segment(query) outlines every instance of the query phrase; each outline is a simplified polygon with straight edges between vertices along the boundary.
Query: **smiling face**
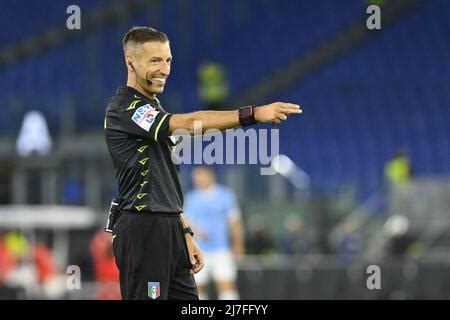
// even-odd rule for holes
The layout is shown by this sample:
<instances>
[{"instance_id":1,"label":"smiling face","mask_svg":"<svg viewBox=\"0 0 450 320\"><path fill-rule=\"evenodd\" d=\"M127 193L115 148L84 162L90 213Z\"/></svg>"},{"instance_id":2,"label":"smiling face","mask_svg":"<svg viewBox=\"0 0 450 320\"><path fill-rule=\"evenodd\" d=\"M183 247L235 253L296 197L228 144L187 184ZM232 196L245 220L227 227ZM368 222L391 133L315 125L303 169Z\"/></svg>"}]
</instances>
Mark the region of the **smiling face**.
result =
<instances>
[{"instance_id":1,"label":"smiling face","mask_svg":"<svg viewBox=\"0 0 450 320\"><path fill-rule=\"evenodd\" d=\"M126 54L126 61L128 68L128 85L134 87L139 91L143 91L148 95L154 97L155 95L163 92L166 81L170 73L172 58L169 42L151 41L140 44L139 43L130 45L127 49Z\"/></svg>"}]
</instances>

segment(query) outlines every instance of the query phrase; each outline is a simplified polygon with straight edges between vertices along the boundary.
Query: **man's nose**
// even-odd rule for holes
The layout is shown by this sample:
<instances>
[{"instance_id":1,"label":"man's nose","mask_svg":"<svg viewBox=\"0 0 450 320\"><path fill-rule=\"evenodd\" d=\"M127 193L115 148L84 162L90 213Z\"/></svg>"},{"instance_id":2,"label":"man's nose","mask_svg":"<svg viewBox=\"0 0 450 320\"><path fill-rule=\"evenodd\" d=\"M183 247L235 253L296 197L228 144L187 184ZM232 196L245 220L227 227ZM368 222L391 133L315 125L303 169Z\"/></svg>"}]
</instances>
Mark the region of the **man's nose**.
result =
<instances>
[{"instance_id":1,"label":"man's nose","mask_svg":"<svg viewBox=\"0 0 450 320\"><path fill-rule=\"evenodd\" d=\"M170 73L170 64L166 63L162 63L164 64L162 65L160 71L164 76L168 76Z\"/></svg>"}]
</instances>

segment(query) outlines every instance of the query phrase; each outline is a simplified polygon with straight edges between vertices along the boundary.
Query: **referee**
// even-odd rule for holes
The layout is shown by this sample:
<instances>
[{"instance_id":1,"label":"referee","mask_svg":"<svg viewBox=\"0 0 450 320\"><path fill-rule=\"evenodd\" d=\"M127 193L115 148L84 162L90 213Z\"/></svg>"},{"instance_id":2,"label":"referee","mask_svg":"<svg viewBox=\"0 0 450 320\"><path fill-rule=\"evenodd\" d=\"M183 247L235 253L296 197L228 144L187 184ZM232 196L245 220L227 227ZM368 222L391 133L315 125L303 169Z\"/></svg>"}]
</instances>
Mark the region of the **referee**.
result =
<instances>
[{"instance_id":1,"label":"referee","mask_svg":"<svg viewBox=\"0 0 450 320\"><path fill-rule=\"evenodd\" d=\"M202 111L184 114L171 114L162 107L156 95L162 93L171 69L172 58L169 41L166 34L149 27L133 27L124 35L123 44L126 66L128 71L127 84L118 88L107 108L104 126L108 149L113 161L119 186L119 207L122 213L113 229L113 247L116 263L120 272L120 283L122 299L173 299L194 300L199 299L193 274L199 272L204 266L204 256L192 237L193 234L182 214L183 202L182 191L178 177L178 168L171 160L172 141L169 136L175 129L187 129L192 135L194 131L194 121L201 121L203 131L214 128L221 130L263 122L281 123L290 114L302 113L298 105L278 102L259 107L250 106L231 111Z\"/></svg>"}]
</instances>

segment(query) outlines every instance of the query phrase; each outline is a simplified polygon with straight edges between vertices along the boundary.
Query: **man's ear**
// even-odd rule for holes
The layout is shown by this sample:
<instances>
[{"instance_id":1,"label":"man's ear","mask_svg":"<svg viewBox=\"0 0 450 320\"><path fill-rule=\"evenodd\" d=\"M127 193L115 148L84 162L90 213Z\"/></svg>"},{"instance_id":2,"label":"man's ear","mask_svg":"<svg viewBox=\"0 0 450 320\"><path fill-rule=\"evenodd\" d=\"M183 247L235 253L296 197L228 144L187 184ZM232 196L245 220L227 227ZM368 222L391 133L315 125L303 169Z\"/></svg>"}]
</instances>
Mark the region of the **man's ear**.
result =
<instances>
[{"instance_id":1,"label":"man's ear","mask_svg":"<svg viewBox=\"0 0 450 320\"><path fill-rule=\"evenodd\" d=\"M130 69L128 70L134 71L133 62L134 64L134 58L131 54L127 53L125 58L127 66Z\"/></svg>"}]
</instances>

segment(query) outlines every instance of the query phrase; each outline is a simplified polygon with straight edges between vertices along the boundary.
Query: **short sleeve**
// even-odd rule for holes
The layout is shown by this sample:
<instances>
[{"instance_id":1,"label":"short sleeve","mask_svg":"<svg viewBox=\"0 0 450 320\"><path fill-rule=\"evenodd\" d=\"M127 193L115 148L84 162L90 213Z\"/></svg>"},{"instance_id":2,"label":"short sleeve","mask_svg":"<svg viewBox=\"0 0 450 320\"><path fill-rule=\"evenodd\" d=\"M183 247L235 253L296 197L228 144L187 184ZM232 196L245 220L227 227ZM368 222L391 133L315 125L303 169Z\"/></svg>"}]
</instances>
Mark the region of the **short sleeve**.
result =
<instances>
[{"instance_id":1,"label":"short sleeve","mask_svg":"<svg viewBox=\"0 0 450 320\"><path fill-rule=\"evenodd\" d=\"M241 218L241 212L238 203L237 199L234 193L230 190L227 199L228 199L227 208L228 206L227 211L228 219L232 220Z\"/></svg>"},{"instance_id":2,"label":"short sleeve","mask_svg":"<svg viewBox=\"0 0 450 320\"><path fill-rule=\"evenodd\" d=\"M193 196L194 196L192 192L188 192L185 198L184 209L184 213L188 219L189 221L194 222L195 220L195 214L197 210L194 207L195 201L193 200Z\"/></svg>"},{"instance_id":3,"label":"short sleeve","mask_svg":"<svg viewBox=\"0 0 450 320\"><path fill-rule=\"evenodd\" d=\"M171 114L164 111L150 104L146 104L138 100L134 104L132 101L129 106L114 112L107 113L106 123L106 127L111 129L116 130L140 137L145 138L150 138L157 142L164 141L164 138L168 136L169 126L169 121Z\"/></svg>"}]
</instances>

